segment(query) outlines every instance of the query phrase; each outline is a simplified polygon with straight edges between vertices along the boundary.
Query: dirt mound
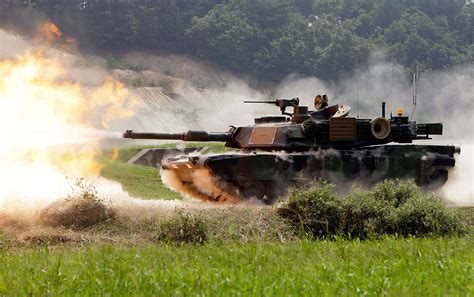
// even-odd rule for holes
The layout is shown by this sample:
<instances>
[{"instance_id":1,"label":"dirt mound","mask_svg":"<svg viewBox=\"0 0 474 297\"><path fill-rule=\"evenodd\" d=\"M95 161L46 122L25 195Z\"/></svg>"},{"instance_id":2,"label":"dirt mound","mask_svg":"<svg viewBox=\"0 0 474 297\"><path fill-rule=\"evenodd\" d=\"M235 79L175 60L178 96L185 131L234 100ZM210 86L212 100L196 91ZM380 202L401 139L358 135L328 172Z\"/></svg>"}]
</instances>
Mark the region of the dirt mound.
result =
<instances>
[{"instance_id":1,"label":"dirt mound","mask_svg":"<svg viewBox=\"0 0 474 297\"><path fill-rule=\"evenodd\" d=\"M99 201L91 199L77 198L70 198L66 199L61 199L53 202L41 210L39 218L41 223L44 225L56 227L56 226L73 227L88 227L104 221L109 218L110 214L105 205Z\"/></svg>"}]
</instances>

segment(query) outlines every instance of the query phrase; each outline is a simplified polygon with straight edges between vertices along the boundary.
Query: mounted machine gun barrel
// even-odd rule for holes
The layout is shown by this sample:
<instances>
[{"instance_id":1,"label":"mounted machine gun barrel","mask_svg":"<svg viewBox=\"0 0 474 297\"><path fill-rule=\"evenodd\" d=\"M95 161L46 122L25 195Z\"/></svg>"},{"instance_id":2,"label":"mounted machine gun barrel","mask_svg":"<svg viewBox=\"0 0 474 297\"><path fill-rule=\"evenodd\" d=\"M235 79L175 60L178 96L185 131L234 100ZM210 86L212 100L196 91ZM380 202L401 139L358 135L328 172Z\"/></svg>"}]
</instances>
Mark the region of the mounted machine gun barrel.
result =
<instances>
[{"instance_id":1,"label":"mounted machine gun barrel","mask_svg":"<svg viewBox=\"0 0 474 297\"><path fill-rule=\"evenodd\" d=\"M282 113L282 115L292 115L288 113L286 113L286 108L289 107L295 107L299 106L299 98L294 98L292 99L281 99L271 100L265 101L267 100L257 101L247 100L243 102L246 103L259 103L275 105L279 107Z\"/></svg>"}]
</instances>

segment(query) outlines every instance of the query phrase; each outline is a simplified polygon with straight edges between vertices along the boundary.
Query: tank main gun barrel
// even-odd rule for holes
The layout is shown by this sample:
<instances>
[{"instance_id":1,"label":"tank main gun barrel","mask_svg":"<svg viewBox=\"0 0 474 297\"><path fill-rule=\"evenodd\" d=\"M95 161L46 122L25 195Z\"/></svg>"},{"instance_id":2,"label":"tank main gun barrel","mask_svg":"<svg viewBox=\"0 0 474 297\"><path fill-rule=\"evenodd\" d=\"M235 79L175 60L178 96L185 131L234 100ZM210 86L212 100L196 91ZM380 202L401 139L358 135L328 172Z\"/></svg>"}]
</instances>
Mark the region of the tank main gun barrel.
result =
<instances>
[{"instance_id":1,"label":"tank main gun barrel","mask_svg":"<svg viewBox=\"0 0 474 297\"><path fill-rule=\"evenodd\" d=\"M148 133L135 132L132 130L125 130L127 131L123 134L123 138L138 139L144 139L167 140L171 140L194 141L205 141L203 142L212 141L216 141L223 142L230 141L232 137L232 134L228 132L218 133L203 131L199 131L191 130L186 132L180 133Z\"/></svg>"}]
</instances>

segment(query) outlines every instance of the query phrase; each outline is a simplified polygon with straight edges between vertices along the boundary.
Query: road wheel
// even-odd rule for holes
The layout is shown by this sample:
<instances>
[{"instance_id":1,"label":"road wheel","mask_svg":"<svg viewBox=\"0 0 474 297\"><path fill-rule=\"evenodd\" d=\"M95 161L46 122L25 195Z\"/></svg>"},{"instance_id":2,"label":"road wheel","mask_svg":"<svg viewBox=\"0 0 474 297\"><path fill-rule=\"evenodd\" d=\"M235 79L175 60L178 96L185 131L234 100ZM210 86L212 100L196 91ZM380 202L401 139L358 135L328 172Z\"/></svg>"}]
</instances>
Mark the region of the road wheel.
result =
<instances>
[{"instance_id":1,"label":"road wheel","mask_svg":"<svg viewBox=\"0 0 474 297\"><path fill-rule=\"evenodd\" d=\"M239 186L239 195L245 198L252 198L250 197L256 198L261 200L265 195L266 191L265 185L262 182L258 181L249 181L245 182Z\"/></svg>"},{"instance_id":2,"label":"road wheel","mask_svg":"<svg viewBox=\"0 0 474 297\"><path fill-rule=\"evenodd\" d=\"M442 169L436 169L426 182L426 188L430 190L435 190L439 188L445 184L447 182L448 178L448 170L444 168L440 168Z\"/></svg>"}]
</instances>

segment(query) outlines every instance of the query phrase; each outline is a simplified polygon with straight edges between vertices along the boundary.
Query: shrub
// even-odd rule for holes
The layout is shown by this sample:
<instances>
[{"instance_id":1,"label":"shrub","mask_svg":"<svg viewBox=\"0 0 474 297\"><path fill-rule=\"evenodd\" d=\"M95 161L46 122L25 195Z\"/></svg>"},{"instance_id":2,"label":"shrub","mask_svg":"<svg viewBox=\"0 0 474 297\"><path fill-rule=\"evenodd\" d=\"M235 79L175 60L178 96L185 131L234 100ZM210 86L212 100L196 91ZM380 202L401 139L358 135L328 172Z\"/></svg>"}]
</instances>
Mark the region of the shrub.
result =
<instances>
[{"instance_id":1,"label":"shrub","mask_svg":"<svg viewBox=\"0 0 474 297\"><path fill-rule=\"evenodd\" d=\"M342 229L345 235L352 237L365 238L384 233L388 230L393 229L394 223L393 215L391 217L392 208L390 204L385 200L378 199L370 192L359 189L356 189L351 192L346 199L344 199L342 206Z\"/></svg>"},{"instance_id":2,"label":"shrub","mask_svg":"<svg viewBox=\"0 0 474 297\"><path fill-rule=\"evenodd\" d=\"M333 192L334 186L325 182L318 182L307 189L301 188L295 188L291 190L287 199L278 209L278 213L289 221L291 225L303 233L318 237L334 234L339 230L341 221L341 209L342 201L335 196Z\"/></svg>"},{"instance_id":3,"label":"shrub","mask_svg":"<svg viewBox=\"0 0 474 297\"><path fill-rule=\"evenodd\" d=\"M156 236L156 240L180 245L188 243L193 244L202 244L206 242L208 238L207 233L208 231L207 222L201 214L193 214L189 212L185 212L184 210L179 210L177 214L171 218L161 223L159 227L158 235Z\"/></svg>"},{"instance_id":4,"label":"shrub","mask_svg":"<svg viewBox=\"0 0 474 297\"><path fill-rule=\"evenodd\" d=\"M448 209L440 198L430 194L425 194L419 193L411 197L400 207L396 211L396 232L404 236L411 235L439 235L443 236L450 235L461 235L467 232L467 227L459 212L453 209Z\"/></svg>"},{"instance_id":5,"label":"shrub","mask_svg":"<svg viewBox=\"0 0 474 297\"><path fill-rule=\"evenodd\" d=\"M394 180L385 180L375 185L372 189L369 194L373 196L374 199L386 201L395 207L399 207L412 197L416 196L420 191L417 185L413 181L409 180L404 181L396 179Z\"/></svg>"},{"instance_id":6,"label":"shrub","mask_svg":"<svg viewBox=\"0 0 474 297\"><path fill-rule=\"evenodd\" d=\"M391 234L405 236L415 236L438 235L444 236L464 234L469 230L459 211L447 208L443 201L434 195L424 193L411 181L395 181L383 181L369 190L356 189L351 191L345 199L340 199L333 194L333 186L329 184L320 182L307 189L299 188L291 190L287 199L278 210L279 215L285 218L295 228L304 234L309 234L317 237L331 235L342 235L352 238L365 238Z\"/></svg>"}]
</instances>

